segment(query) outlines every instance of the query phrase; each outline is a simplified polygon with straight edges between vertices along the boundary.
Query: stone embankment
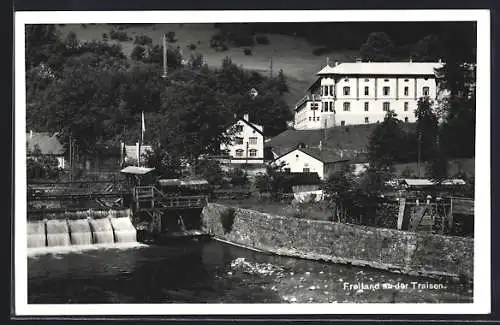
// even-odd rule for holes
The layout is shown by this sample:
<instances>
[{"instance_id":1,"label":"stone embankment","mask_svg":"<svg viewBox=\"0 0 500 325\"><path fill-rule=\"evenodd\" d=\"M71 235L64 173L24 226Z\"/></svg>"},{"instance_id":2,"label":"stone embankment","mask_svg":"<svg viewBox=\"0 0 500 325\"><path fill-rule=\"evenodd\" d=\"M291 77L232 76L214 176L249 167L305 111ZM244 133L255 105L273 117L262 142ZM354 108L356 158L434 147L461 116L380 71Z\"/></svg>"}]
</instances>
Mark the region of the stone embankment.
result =
<instances>
[{"instance_id":1,"label":"stone embankment","mask_svg":"<svg viewBox=\"0 0 500 325\"><path fill-rule=\"evenodd\" d=\"M219 204L210 203L202 210L203 227L217 238L238 245L279 255L326 261L337 263L365 266L412 275L419 275L431 277L451 277L471 280L473 276L473 253L474 239L430 234L422 232L417 233L398 230L303 219L273 215L251 210L236 208L235 209ZM224 214L230 214L234 219L230 230L224 229L220 216Z\"/></svg>"}]
</instances>

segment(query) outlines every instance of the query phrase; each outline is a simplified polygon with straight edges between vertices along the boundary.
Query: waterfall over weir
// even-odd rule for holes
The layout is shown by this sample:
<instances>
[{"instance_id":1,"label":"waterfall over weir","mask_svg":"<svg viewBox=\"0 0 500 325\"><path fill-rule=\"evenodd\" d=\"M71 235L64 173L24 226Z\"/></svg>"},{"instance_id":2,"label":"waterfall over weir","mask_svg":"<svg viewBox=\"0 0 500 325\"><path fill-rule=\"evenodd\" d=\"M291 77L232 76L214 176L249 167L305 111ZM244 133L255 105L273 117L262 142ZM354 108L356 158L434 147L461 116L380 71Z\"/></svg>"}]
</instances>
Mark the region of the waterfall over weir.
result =
<instances>
[{"instance_id":1,"label":"waterfall over weir","mask_svg":"<svg viewBox=\"0 0 500 325\"><path fill-rule=\"evenodd\" d=\"M115 242L113 228L111 224L110 219L105 218L103 219L89 219L92 230L94 238L94 242L97 244L111 243Z\"/></svg>"},{"instance_id":2,"label":"waterfall over weir","mask_svg":"<svg viewBox=\"0 0 500 325\"><path fill-rule=\"evenodd\" d=\"M89 218L72 220L63 219L59 220L29 221L27 225L27 240L28 248L57 247L80 246L96 244L129 243L137 242L137 233L129 217L124 217L114 218L109 216L104 218L96 219Z\"/></svg>"}]
</instances>

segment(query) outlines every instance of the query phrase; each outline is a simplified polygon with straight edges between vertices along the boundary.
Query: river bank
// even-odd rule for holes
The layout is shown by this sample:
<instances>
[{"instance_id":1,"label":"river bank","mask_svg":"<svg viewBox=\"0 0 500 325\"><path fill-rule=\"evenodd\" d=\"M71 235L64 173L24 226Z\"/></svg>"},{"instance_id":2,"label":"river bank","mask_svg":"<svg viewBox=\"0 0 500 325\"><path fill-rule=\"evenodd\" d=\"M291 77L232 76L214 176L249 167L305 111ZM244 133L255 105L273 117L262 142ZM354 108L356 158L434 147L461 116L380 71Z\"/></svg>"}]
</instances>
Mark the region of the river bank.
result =
<instances>
[{"instance_id":1,"label":"river bank","mask_svg":"<svg viewBox=\"0 0 500 325\"><path fill-rule=\"evenodd\" d=\"M344 264L370 267L408 275L441 279L447 278L471 283L473 278L473 239L402 231L397 230L302 219L272 215L256 211L229 207L220 204L210 203L202 210L202 222L205 229L217 238L249 248L253 248L278 255ZM221 219L222 215L232 220L230 229L224 229Z\"/></svg>"}]
</instances>

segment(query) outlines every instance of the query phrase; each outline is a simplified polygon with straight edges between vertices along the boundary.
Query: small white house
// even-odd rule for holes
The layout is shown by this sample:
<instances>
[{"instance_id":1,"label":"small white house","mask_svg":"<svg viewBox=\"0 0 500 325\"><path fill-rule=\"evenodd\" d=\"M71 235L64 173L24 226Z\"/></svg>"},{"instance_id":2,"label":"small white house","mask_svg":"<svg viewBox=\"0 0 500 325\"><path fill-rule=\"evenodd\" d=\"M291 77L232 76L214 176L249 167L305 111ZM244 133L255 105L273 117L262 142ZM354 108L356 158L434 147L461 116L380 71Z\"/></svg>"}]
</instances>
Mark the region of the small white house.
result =
<instances>
[{"instance_id":1,"label":"small white house","mask_svg":"<svg viewBox=\"0 0 500 325\"><path fill-rule=\"evenodd\" d=\"M232 135L232 140L230 144L221 144L220 149L228 158L228 159L232 165L239 164L264 164L264 143L263 126L252 123L249 120L248 114L246 114L240 119L226 131L228 132L235 131Z\"/></svg>"},{"instance_id":2,"label":"small white house","mask_svg":"<svg viewBox=\"0 0 500 325\"><path fill-rule=\"evenodd\" d=\"M324 180L331 174L336 171L341 169L344 164L348 163L348 159L332 151L326 150L322 150L315 148L296 148L282 155L273 161L275 165L279 165L283 164L283 170L292 173L302 173L306 172L317 173L320 179Z\"/></svg>"}]
</instances>

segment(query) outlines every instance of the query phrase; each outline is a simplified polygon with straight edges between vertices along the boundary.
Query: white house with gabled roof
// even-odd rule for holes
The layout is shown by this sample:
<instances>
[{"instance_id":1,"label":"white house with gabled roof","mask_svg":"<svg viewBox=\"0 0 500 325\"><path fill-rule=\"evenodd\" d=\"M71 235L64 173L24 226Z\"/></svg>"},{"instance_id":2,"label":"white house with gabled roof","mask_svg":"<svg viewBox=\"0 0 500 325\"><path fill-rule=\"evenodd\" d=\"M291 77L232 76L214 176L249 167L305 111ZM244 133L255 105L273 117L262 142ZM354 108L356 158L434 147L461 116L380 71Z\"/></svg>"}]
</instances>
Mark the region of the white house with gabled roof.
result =
<instances>
[{"instance_id":1,"label":"white house with gabled roof","mask_svg":"<svg viewBox=\"0 0 500 325\"><path fill-rule=\"evenodd\" d=\"M277 166L282 166L283 171L293 173L317 173L320 179L325 180L333 173L341 170L345 164L349 163L349 159L342 154L329 150L323 150L316 148L304 148L298 147L283 154L275 159L273 163Z\"/></svg>"},{"instance_id":2,"label":"white house with gabled roof","mask_svg":"<svg viewBox=\"0 0 500 325\"><path fill-rule=\"evenodd\" d=\"M406 122L416 122L415 112L419 98L427 97L434 101L438 95L438 78L435 71L444 65L440 62L359 62L337 63L333 66L327 65L317 73L318 78L310 87L307 94L295 105L295 129L314 129L327 128L335 126L376 123L383 121L387 111L394 110L398 118Z\"/></svg>"},{"instance_id":3,"label":"white house with gabled roof","mask_svg":"<svg viewBox=\"0 0 500 325\"><path fill-rule=\"evenodd\" d=\"M238 119L233 126L228 129L227 132L233 131L231 144L221 144L220 148L222 153L227 156L231 164L264 164L264 143L263 126L256 124L250 122L248 114L244 114L243 118Z\"/></svg>"}]
</instances>

